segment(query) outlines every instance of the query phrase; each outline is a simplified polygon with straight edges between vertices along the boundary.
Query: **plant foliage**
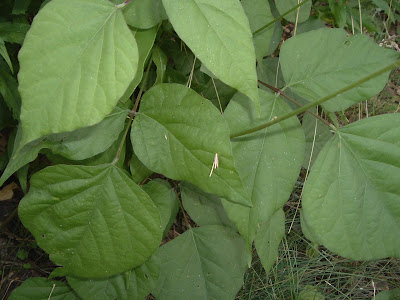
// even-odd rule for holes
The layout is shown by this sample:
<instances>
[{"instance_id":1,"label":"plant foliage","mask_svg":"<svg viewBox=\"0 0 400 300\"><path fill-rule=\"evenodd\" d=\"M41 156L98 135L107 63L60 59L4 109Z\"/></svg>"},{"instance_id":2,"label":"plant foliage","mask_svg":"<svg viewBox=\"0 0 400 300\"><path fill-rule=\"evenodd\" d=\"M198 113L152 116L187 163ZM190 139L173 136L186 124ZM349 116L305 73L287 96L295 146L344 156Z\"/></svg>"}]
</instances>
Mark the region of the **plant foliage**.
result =
<instances>
[{"instance_id":1,"label":"plant foliage","mask_svg":"<svg viewBox=\"0 0 400 300\"><path fill-rule=\"evenodd\" d=\"M267 273L277 259L279 245L285 233L285 214L283 208L290 196L302 166L311 170L304 189L301 218L304 233L312 242L320 244L337 254L357 260L400 256L400 114L391 114L371 117L349 124L342 124L335 114L375 95L385 86L390 70L400 65L400 53L377 46L367 35L349 33L342 28L320 28L322 21L309 18L312 2L308 0L294 9L298 1L183 0L110 1L106 0L53 0L44 2L31 24L5 15L0 24L0 88L1 128L14 126L13 141L6 158L2 157L0 185L16 172L21 184L27 181L27 165L41 153L46 154L52 165L32 175L29 191L21 201L18 210L20 219L57 266L50 277L66 276L67 282L32 277L14 291L10 299L87 299L145 299L150 293L158 299L233 299L240 288L246 268L251 262L252 243ZM279 20L283 18L299 27L299 32L276 49L283 32ZM35 1L15 1L15 6L0 5L17 15L29 12ZM329 1L337 25L344 26L346 15L339 3ZM299 108L287 104L281 95L290 95L304 105ZM298 296L308 298L307 293L325 298L312 288ZM330 119L322 121L315 119L315 112L322 112ZM170 229L174 222L184 229L172 235ZM258 80L273 91L258 87ZM296 116L310 109L315 109L300 118ZM22 45L17 58L13 53Z\"/></svg>"}]
</instances>

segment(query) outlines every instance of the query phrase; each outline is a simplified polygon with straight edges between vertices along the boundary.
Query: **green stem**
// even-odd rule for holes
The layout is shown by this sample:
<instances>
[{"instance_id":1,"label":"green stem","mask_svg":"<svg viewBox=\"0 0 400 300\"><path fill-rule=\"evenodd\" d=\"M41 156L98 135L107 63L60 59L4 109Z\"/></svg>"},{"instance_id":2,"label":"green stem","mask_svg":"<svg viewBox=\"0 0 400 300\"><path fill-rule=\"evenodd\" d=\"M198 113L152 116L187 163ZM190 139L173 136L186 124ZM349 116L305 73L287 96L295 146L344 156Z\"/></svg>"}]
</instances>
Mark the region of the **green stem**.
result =
<instances>
[{"instance_id":1,"label":"green stem","mask_svg":"<svg viewBox=\"0 0 400 300\"><path fill-rule=\"evenodd\" d=\"M230 137L231 139L258 131L273 125L287 119L297 115L313 107L321 104L333 98L354 88L394 68L400 66L400 59L394 63L357 81L352 84L345 87L329 95L309 104L302 107L287 114L283 116L274 118L270 121L266 123L256 127L233 134Z\"/></svg>"},{"instance_id":2,"label":"green stem","mask_svg":"<svg viewBox=\"0 0 400 300\"><path fill-rule=\"evenodd\" d=\"M259 33L268 27L272 25L277 21L281 19L295 10L301 6L311 0L305 0L303 1L289 10L287 11L283 14L273 20L257 30L253 32L253 36Z\"/></svg>"},{"instance_id":3,"label":"green stem","mask_svg":"<svg viewBox=\"0 0 400 300\"><path fill-rule=\"evenodd\" d=\"M134 116L136 115L138 106L142 96L145 83L147 82L149 71L152 61L153 60L149 60L148 67L147 65L145 77L143 80L141 84L140 90L137 97L132 111L130 115L130 118L126 127L123 138L122 138L117 154L112 163L114 165L118 162L121 153L128 133L130 128L133 121Z\"/></svg>"}]
</instances>

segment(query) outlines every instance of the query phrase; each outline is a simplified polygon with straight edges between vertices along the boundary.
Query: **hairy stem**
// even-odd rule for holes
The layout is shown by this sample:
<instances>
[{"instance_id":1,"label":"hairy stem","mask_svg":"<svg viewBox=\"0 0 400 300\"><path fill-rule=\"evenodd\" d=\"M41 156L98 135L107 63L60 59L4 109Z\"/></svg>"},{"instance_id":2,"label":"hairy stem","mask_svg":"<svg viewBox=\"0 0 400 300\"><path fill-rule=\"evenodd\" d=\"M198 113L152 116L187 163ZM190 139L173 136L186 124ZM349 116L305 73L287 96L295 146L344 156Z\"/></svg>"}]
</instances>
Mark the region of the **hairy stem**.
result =
<instances>
[{"instance_id":1,"label":"hairy stem","mask_svg":"<svg viewBox=\"0 0 400 300\"><path fill-rule=\"evenodd\" d=\"M272 25L277 21L281 19L306 3L311 0L304 0L304 1L295 6L281 15L265 25L258 29L252 33L253 35L254 36L258 34L265 29Z\"/></svg>"},{"instance_id":2,"label":"hairy stem","mask_svg":"<svg viewBox=\"0 0 400 300\"><path fill-rule=\"evenodd\" d=\"M231 139L249 134L263 129L273 125L287 119L297 115L313 107L321 104L329 100L358 86L396 67L400 66L400 59L394 63L355 82L329 95L309 104L304 106L285 115L280 117L277 117L266 123L250 129L239 132L230 136Z\"/></svg>"}]
</instances>

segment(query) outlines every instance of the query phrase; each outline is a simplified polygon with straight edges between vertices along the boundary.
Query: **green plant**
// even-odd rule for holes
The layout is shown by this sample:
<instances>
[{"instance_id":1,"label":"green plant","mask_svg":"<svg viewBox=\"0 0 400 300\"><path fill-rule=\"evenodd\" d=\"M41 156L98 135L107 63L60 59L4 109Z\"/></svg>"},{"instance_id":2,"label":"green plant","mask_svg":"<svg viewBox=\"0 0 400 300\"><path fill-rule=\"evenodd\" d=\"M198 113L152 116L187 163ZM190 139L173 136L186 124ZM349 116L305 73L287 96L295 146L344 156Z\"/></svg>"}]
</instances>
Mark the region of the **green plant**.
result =
<instances>
[{"instance_id":1,"label":"green plant","mask_svg":"<svg viewBox=\"0 0 400 300\"><path fill-rule=\"evenodd\" d=\"M110 1L104 0L51 0L36 16L19 53L19 90L22 100L19 126L10 160L0 180L0 184L44 151L54 164L32 175L29 191L19 205L19 217L57 266L50 277L67 277L67 283L38 278L28 279L9 299L41 299L59 296L64 299L144 299L150 292L158 299L233 299L241 286L246 266L250 264L252 243L267 273L276 260L278 246L285 233L282 207L289 197L306 157L317 155L306 183L302 201L302 229L309 239L341 255L355 259L375 259L389 256L400 257L400 163L400 118L398 114L380 115L342 126L334 114L375 95L385 86L390 70L400 65L399 53L379 47L367 36L349 34L342 29L323 28L299 34L283 43L278 58L268 57L277 47L274 36L280 38L279 27L272 26L279 18L274 18L272 10L297 23L308 19L312 1L304 1L299 13L286 13L297 1L281 1L273 8L266 0L185 0ZM174 239L159 247L176 217L179 207L187 230ZM319 105L331 122L303 117L303 128L297 116ZM293 110L280 95L296 98L303 106ZM276 90L277 94L258 88L257 79ZM326 134L316 137L316 122ZM319 143L318 153L305 145ZM153 173L161 174L161 179L146 180Z\"/></svg>"}]
</instances>

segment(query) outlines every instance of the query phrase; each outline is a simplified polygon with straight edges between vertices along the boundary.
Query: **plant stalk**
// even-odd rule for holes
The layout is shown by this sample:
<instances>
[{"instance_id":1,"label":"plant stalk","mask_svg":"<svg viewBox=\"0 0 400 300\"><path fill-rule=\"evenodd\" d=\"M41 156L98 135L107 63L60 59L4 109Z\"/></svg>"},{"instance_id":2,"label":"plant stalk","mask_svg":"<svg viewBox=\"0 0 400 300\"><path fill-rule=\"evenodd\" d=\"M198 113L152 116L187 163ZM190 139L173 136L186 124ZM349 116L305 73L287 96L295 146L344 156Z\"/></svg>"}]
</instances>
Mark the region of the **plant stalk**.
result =
<instances>
[{"instance_id":1,"label":"plant stalk","mask_svg":"<svg viewBox=\"0 0 400 300\"><path fill-rule=\"evenodd\" d=\"M230 136L231 139L246 135L263 129L271 126L282 121L297 115L313 107L321 104L333 98L354 88L392 69L400 66L400 59L394 63L357 81L331 94L316 101L306 105L283 116L274 118L270 121L266 123L250 129L239 132Z\"/></svg>"},{"instance_id":2,"label":"plant stalk","mask_svg":"<svg viewBox=\"0 0 400 300\"><path fill-rule=\"evenodd\" d=\"M126 137L130 128L134 118L137 112L137 109L143 93L143 89L146 82L147 82L149 71L152 61L150 60L148 65L146 69L146 73L141 85L140 90L137 97L132 111L130 115L130 118L126 127L123 138L122 138L117 154L112 163L114 165L117 163L120 157L121 152L126 139Z\"/></svg>"},{"instance_id":3,"label":"plant stalk","mask_svg":"<svg viewBox=\"0 0 400 300\"><path fill-rule=\"evenodd\" d=\"M306 3L311 0L305 0L303 1L289 10L284 13L273 20L255 31L252 33L253 35L254 36L262 31L268 27L272 25L277 21L281 19Z\"/></svg>"}]
</instances>

